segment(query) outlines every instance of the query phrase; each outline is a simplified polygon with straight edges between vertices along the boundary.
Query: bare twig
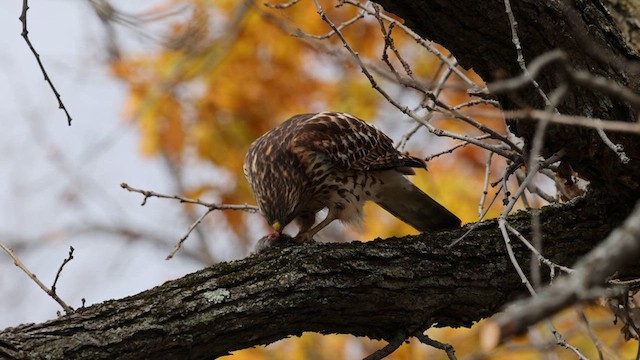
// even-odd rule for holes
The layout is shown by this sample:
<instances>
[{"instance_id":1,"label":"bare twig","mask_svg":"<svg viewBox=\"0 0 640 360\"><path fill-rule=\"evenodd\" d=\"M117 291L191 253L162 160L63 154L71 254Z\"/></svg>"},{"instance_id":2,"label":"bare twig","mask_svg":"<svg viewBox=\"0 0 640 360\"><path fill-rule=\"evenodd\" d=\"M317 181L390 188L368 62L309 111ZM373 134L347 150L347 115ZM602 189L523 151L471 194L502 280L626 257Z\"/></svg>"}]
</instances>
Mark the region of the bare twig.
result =
<instances>
[{"instance_id":1,"label":"bare twig","mask_svg":"<svg viewBox=\"0 0 640 360\"><path fill-rule=\"evenodd\" d=\"M530 171L535 167L535 163L540 155L543 148L544 138L545 132L549 122L549 118L545 118L538 122L534 136L531 142L531 148L529 156L529 162L527 165L527 170ZM547 106L545 112L551 115L555 112L556 107L560 102L568 90L568 86L565 84L561 84L558 88L554 90Z\"/></svg>"},{"instance_id":2,"label":"bare twig","mask_svg":"<svg viewBox=\"0 0 640 360\"><path fill-rule=\"evenodd\" d=\"M617 154L622 164L628 164L630 161L629 157L625 154L624 147L620 144L614 144L609 138L602 128L595 128L598 134L606 145Z\"/></svg>"},{"instance_id":3,"label":"bare twig","mask_svg":"<svg viewBox=\"0 0 640 360\"><path fill-rule=\"evenodd\" d=\"M550 203L552 203L557 202L555 198L538 187L535 183L531 182L527 185L527 190L532 194L536 195L540 197L546 201ZM520 169L515 172L515 174L519 182L521 183L524 181L525 177L524 173L523 173Z\"/></svg>"},{"instance_id":4,"label":"bare twig","mask_svg":"<svg viewBox=\"0 0 640 360\"><path fill-rule=\"evenodd\" d=\"M486 215L495 202L503 188L502 184L495 193L492 199L489 204L481 215L477 222L470 226L469 228L463 235L456 239L446 246L447 248L451 248L457 244L465 238L478 227L483 220Z\"/></svg>"},{"instance_id":5,"label":"bare twig","mask_svg":"<svg viewBox=\"0 0 640 360\"><path fill-rule=\"evenodd\" d=\"M481 197L478 208L478 216L479 222L483 215L486 198L488 191L489 182L491 171L491 166L493 154L494 153L490 152L485 165L485 170L483 188L482 196Z\"/></svg>"},{"instance_id":6,"label":"bare twig","mask_svg":"<svg viewBox=\"0 0 640 360\"><path fill-rule=\"evenodd\" d=\"M640 107L640 95L627 87L620 84L610 79L582 70L575 70L566 66L567 58L567 54L561 50L554 50L538 56L533 60L525 73L518 76L488 84L485 93L498 94L519 89L529 84L533 81L545 66L558 62L565 65L559 69L567 76L567 80L579 85L591 88L607 94L615 98L620 99L636 107Z\"/></svg>"},{"instance_id":7,"label":"bare twig","mask_svg":"<svg viewBox=\"0 0 640 360\"><path fill-rule=\"evenodd\" d=\"M452 107L452 109L457 110L459 110L463 108L468 107L486 104L492 106L496 108L499 108L499 102L495 100L487 99L475 99L457 105Z\"/></svg>"},{"instance_id":8,"label":"bare twig","mask_svg":"<svg viewBox=\"0 0 640 360\"><path fill-rule=\"evenodd\" d=\"M575 70L573 71L569 71L570 78L574 83L597 90L610 95L615 98L620 99L636 107L640 107L640 94L639 94L624 86L610 79L600 76L598 76L590 72L582 70Z\"/></svg>"},{"instance_id":9,"label":"bare twig","mask_svg":"<svg viewBox=\"0 0 640 360\"><path fill-rule=\"evenodd\" d=\"M361 11L357 15L335 27L335 29L332 28L332 30L326 33L318 35L308 34L310 33L304 33L299 28L295 35L302 36L318 40L322 40L327 39L331 37L364 17L365 13Z\"/></svg>"},{"instance_id":10,"label":"bare twig","mask_svg":"<svg viewBox=\"0 0 640 360\"><path fill-rule=\"evenodd\" d=\"M507 223L506 224L506 228L518 238L536 257L538 261L543 263L549 267L549 268L553 268L558 269L566 273L573 273L574 271L573 269L560 265L554 263L546 258L517 230Z\"/></svg>"},{"instance_id":11,"label":"bare twig","mask_svg":"<svg viewBox=\"0 0 640 360\"><path fill-rule=\"evenodd\" d=\"M524 73L518 76L503 80L498 81L488 84L484 93L489 94L500 94L515 90L530 85L533 78L534 80L544 67L552 63L565 60L567 56L565 52L561 50L554 50L538 56L532 61L527 69L527 74Z\"/></svg>"},{"instance_id":12,"label":"bare twig","mask_svg":"<svg viewBox=\"0 0 640 360\"><path fill-rule=\"evenodd\" d=\"M576 312L577 314L583 329L587 334L595 346L598 353L598 360L604 360L603 354L603 350L602 343L596 335L593 330L585 314L584 309L580 304L576 308Z\"/></svg>"},{"instance_id":13,"label":"bare twig","mask_svg":"<svg viewBox=\"0 0 640 360\"><path fill-rule=\"evenodd\" d=\"M40 281L35 274L30 271L22 262L13 251L13 250L4 244L5 243L0 242L0 246L13 260L15 265L19 268L33 280L40 288L57 302L64 310L68 314L74 312L73 308L66 304L59 296Z\"/></svg>"},{"instance_id":14,"label":"bare twig","mask_svg":"<svg viewBox=\"0 0 640 360\"><path fill-rule=\"evenodd\" d=\"M500 217L505 219L508 214L513 208L515 204L524 191L540 168L543 168L549 165L558 161L564 156L566 150L561 150L542 162L536 162L528 168L529 173L518 189L514 195L508 202ZM506 178L507 176L503 177Z\"/></svg>"},{"instance_id":15,"label":"bare twig","mask_svg":"<svg viewBox=\"0 0 640 360\"><path fill-rule=\"evenodd\" d=\"M208 215L215 210L239 210L254 213L259 209L255 206L244 204L245 205L233 204L217 204L204 202L198 199L191 199L175 195L167 195L158 193L151 191L134 188L125 183L121 183L121 187L131 192L136 192L142 194L144 197L141 206L145 205L148 198L153 197L172 199L178 200L182 203L186 203L195 204L207 207L209 209L192 223L185 235L183 235L170 253L166 258L166 260L170 260L181 248L183 243L203 220Z\"/></svg>"},{"instance_id":16,"label":"bare twig","mask_svg":"<svg viewBox=\"0 0 640 360\"><path fill-rule=\"evenodd\" d=\"M492 138L499 140L503 143L509 146L509 148L517 153L521 153L522 149L510 140L507 135L503 135L493 129L488 127L485 125L462 113L437 99L433 99L436 105L444 110L444 113L454 117L454 118L459 119L480 130L486 133L491 135Z\"/></svg>"},{"instance_id":17,"label":"bare twig","mask_svg":"<svg viewBox=\"0 0 640 360\"><path fill-rule=\"evenodd\" d=\"M453 346L449 344L440 342L432 339L423 333L416 334L416 338L425 344L436 348L445 351L447 355L450 360L456 360L457 358L455 354L455 350Z\"/></svg>"},{"instance_id":18,"label":"bare twig","mask_svg":"<svg viewBox=\"0 0 640 360\"><path fill-rule=\"evenodd\" d=\"M590 360L586 356L579 351L576 347L568 343L564 338L562 334L558 331L553 326L550 321L547 321L548 326L550 327L551 331L555 338L558 345L567 349L571 351L581 360Z\"/></svg>"},{"instance_id":19,"label":"bare twig","mask_svg":"<svg viewBox=\"0 0 640 360\"><path fill-rule=\"evenodd\" d=\"M534 295L536 292L527 277L524 273L515 256L508 233L507 228L507 221L504 217L500 216L498 220L498 225L503 237L504 242L506 247L508 256L510 260L521 280L528 290L530 294Z\"/></svg>"},{"instance_id":20,"label":"bare twig","mask_svg":"<svg viewBox=\"0 0 640 360\"><path fill-rule=\"evenodd\" d=\"M72 119L66 107L62 101L61 96L55 87L48 74L46 71L38 53L35 49L29 38L28 33L29 33L27 23L27 12L29 8L28 0L23 0L22 10L21 14L19 18L22 24L22 30L21 35L24 39L35 58L44 77L44 80L48 83L56 98L57 99L59 108L63 110L67 117L67 121L69 126L71 126Z\"/></svg>"},{"instance_id":21,"label":"bare twig","mask_svg":"<svg viewBox=\"0 0 640 360\"><path fill-rule=\"evenodd\" d=\"M242 205L238 204L218 204L206 202L199 199L192 199L175 195L167 195L151 191L134 188L125 183L121 183L121 187L131 192L136 192L142 194L144 198L140 206L146 205L147 198L153 197L179 200L182 203L189 203L204 206L212 210L235 210L246 211L252 213L258 212L258 207L256 206L245 204Z\"/></svg>"},{"instance_id":22,"label":"bare twig","mask_svg":"<svg viewBox=\"0 0 640 360\"><path fill-rule=\"evenodd\" d=\"M517 27L518 25L512 10L511 7L510 0L504 0L505 10L507 14L510 23L512 35L512 41L516 49L517 55L517 61L521 69L524 76L528 78L531 83L536 89L548 107L551 103L545 93L544 93L535 79L531 77L527 68L522 51L521 43L518 34Z\"/></svg>"},{"instance_id":23,"label":"bare twig","mask_svg":"<svg viewBox=\"0 0 640 360\"><path fill-rule=\"evenodd\" d=\"M537 252L542 251L542 232L539 213L538 211L531 211L531 230L532 246ZM541 267L539 258L535 254L531 254L530 271L534 288L537 292L542 288L542 284ZM551 268L551 283L554 278L555 272L553 268Z\"/></svg>"},{"instance_id":24,"label":"bare twig","mask_svg":"<svg viewBox=\"0 0 640 360\"><path fill-rule=\"evenodd\" d=\"M575 126L579 126L594 129L601 129L607 131L631 133L640 134L640 123L636 122L630 122L610 120L576 115L550 114L543 110L537 110L524 109L520 110L509 110L502 112L493 111L473 112L465 112L472 116L477 114L489 119L503 120L505 118L513 120L540 121L547 118L552 123Z\"/></svg>"},{"instance_id":25,"label":"bare twig","mask_svg":"<svg viewBox=\"0 0 640 360\"><path fill-rule=\"evenodd\" d=\"M162 157L167 167L168 172L173 182L173 188L175 188L177 193L185 193L186 189L184 184L183 173L181 166L181 162L177 160L172 156L163 151L162 153ZM207 241L207 233L200 227L197 226L192 229L195 233L198 244L198 250L206 264L212 264L216 262L212 253L210 246L210 242ZM188 205L182 208L186 220L192 224L196 222L199 217L194 213L194 209Z\"/></svg>"},{"instance_id":26,"label":"bare twig","mask_svg":"<svg viewBox=\"0 0 640 360\"><path fill-rule=\"evenodd\" d=\"M56 294L56 285L59 279L61 273L65 265L73 259L73 253L75 249L71 246L70 247L68 257L64 259L56 274L51 290L53 294Z\"/></svg>"},{"instance_id":27,"label":"bare twig","mask_svg":"<svg viewBox=\"0 0 640 360\"><path fill-rule=\"evenodd\" d=\"M403 331L399 331L393 339L389 341L389 343L384 347L371 354L362 360L379 360L383 359L392 353L402 345L406 341L408 337Z\"/></svg>"},{"instance_id":28,"label":"bare twig","mask_svg":"<svg viewBox=\"0 0 640 360\"><path fill-rule=\"evenodd\" d=\"M519 276L531 295L537 295L537 293L524 273L517 260L510 244L510 240L506 228L508 226L508 222L501 216L498 220L498 224L503 236L509 258ZM562 335L554 326L551 321L547 320L547 326L554 336L557 344L572 351L582 360L588 360L579 350L567 342ZM491 333L495 333L494 328L488 332Z\"/></svg>"},{"instance_id":29,"label":"bare twig","mask_svg":"<svg viewBox=\"0 0 640 360\"><path fill-rule=\"evenodd\" d=\"M424 160L427 162L433 159L443 155L453 153L453 151L471 144L471 143L463 141L455 145L450 148L440 152L427 156ZM480 140L486 139L490 137L490 135L489 134L485 134L474 138ZM493 152L489 151L490 154L494 154Z\"/></svg>"},{"instance_id":30,"label":"bare twig","mask_svg":"<svg viewBox=\"0 0 640 360\"><path fill-rule=\"evenodd\" d=\"M435 87L432 92L432 96L430 98L425 91L424 93L427 101L425 108L429 109L429 111L423 119L419 122L417 122L416 126L401 138L398 144L397 149L403 150L406 145L411 138L418 130L424 126L423 123L430 121L433 116L434 112L428 108L433 107L434 103L432 98L437 98L441 93L445 86L446 81L447 81L452 73L451 68L443 66L444 70L439 79ZM454 61L457 65L457 62L454 58ZM441 65L445 65L442 62Z\"/></svg>"},{"instance_id":31,"label":"bare twig","mask_svg":"<svg viewBox=\"0 0 640 360\"><path fill-rule=\"evenodd\" d=\"M180 250L182 245L184 242L198 225L202 222L204 218L216 209L210 207L207 211L200 216L189 228L185 235L179 239L178 243L176 244L174 248L170 253L165 259L168 260L172 259L175 254Z\"/></svg>"},{"instance_id":32,"label":"bare twig","mask_svg":"<svg viewBox=\"0 0 640 360\"><path fill-rule=\"evenodd\" d=\"M396 27L401 29L415 41L422 46L428 51L437 56L439 60L445 64L464 82L473 89L480 89L480 87L471 80L457 66L453 61L443 54L434 46L432 42L425 40L403 23L399 22L393 18L382 13L379 13L379 17L390 23L394 23ZM342 0L341 3L352 5L361 9L370 15L375 16L375 10L372 10L359 2L354 0Z\"/></svg>"}]
</instances>

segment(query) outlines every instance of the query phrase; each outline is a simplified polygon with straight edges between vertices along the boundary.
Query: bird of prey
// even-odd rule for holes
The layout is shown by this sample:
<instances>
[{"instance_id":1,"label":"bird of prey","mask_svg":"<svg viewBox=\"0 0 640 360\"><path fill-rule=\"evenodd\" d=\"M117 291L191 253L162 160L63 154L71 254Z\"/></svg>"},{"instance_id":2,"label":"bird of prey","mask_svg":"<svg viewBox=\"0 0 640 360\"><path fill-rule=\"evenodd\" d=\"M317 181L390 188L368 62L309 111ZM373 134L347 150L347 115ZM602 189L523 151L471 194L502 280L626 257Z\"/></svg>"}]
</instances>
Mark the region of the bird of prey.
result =
<instances>
[{"instance_id":1,"label":"bird of prey","mask_svg":"<svg viewBox=\"0 0 640 360\"><path fill-rule=\"evenodd\" d=\"M364 121L346 113L323 112L296 115L266 133L252 143L245 158L243 169L253 191L260 211L275 232L264 239L278 239L287 225L296 220L300 230L295 238L298 242L310 242L315 234L336 219L349 223L358 223L362 217L363 206L366 201L373 201L401 220L421 231L433 231L459 228L461 220L410 182L405 176L415 174L414 168L427 168L423 160L398 151L388 136ZM328 212L325 219L316 224L316 214L326 208Z\"/></svg>"}]
</instances>

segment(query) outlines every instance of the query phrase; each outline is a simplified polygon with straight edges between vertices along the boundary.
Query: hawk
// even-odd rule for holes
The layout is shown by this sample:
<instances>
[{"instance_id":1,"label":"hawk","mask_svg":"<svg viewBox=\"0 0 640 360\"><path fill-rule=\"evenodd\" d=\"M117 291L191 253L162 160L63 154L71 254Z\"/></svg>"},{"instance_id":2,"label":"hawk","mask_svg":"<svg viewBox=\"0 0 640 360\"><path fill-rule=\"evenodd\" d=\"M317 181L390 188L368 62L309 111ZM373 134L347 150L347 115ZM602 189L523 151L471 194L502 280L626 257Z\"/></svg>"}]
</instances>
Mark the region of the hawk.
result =
<instances>
[{"instance_id":1,"label":"hawk","mask_svg":"<svg viewBox=\"0 0 640 360\"><path fill-rule=\"evenodd\" d=\"M285 227L295 220L300 228L295 238L299 242L310 242L315 234L336 219L349 223L359 223L362 217L364 202L373 201L396 217L421 231L432 231L459 228L461 220L410 182L404 175L415 175L414 168L427 168L422 159L399 152L387 135L362 120L345 113L323 112L296 115L266 133L252 143L245 158L243 169L253 191L260 211L275 232L267 240L280 238ZM328 212L325 219L316 224L316 214L326 208Z\"/></svg>"}]
</instances>

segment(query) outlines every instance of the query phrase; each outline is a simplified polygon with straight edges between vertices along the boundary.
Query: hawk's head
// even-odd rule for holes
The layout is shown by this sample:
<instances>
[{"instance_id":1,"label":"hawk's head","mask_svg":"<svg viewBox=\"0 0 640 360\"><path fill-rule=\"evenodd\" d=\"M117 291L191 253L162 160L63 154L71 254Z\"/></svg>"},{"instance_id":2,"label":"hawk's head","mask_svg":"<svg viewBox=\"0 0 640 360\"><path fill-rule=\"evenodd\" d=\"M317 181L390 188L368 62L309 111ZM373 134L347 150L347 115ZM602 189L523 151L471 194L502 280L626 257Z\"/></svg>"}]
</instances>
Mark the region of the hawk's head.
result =
<instances>
[{"instance_id":1,"label":"hawk's head","mask_svg":"<svg viewBox=\"0 0 640 360\"><path fill-rule=\"evenodd\" d=\"M297 217L300 204L306 197L302 191L307 188L302 184L305 180L300 171L302 170L296 159L285 151L273 148L280 146L277 142L266 145L260 138L251 146L244 163L244 173L253 191L258 207L268 223L277 233L281 233L283 229Z\"/></svg>"}]
</instances>

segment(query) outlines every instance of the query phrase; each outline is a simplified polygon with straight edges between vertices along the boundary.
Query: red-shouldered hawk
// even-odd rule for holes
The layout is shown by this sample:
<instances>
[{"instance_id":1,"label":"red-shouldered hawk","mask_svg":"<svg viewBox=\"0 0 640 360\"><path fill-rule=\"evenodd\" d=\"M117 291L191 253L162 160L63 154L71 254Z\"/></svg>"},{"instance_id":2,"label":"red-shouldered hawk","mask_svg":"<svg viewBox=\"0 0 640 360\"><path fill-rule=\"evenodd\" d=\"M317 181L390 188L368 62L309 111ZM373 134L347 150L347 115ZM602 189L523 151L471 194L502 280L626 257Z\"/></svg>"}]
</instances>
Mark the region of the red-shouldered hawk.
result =
<instances>
[{"instance_id":1,"label":"red-shouldered hawk","mask_svg":"<svg viewBox=\"0 0 640 360\"><path fill-rule=\"evenodd\" d=\"M311 241L315 234L334 220L338 219L348 223L358 223L362 216L363 203L373 201L398 218L421 231L430 231L452 229L460 226L460 219L415 186L404 175L415 175L413 168L427 168L423 160L400 152L394 148L391 139L379 130L354 116L344 113L323 112L315 114L303 114L294 116L254 141L249 148L244 164L244 173L252 187L259 209L278 236L290 222L295 220L301 228L295 239L302 242ZM329 209L325 219L315 225L316 214L325 208Z\"/></svg>"}]
</instances>

